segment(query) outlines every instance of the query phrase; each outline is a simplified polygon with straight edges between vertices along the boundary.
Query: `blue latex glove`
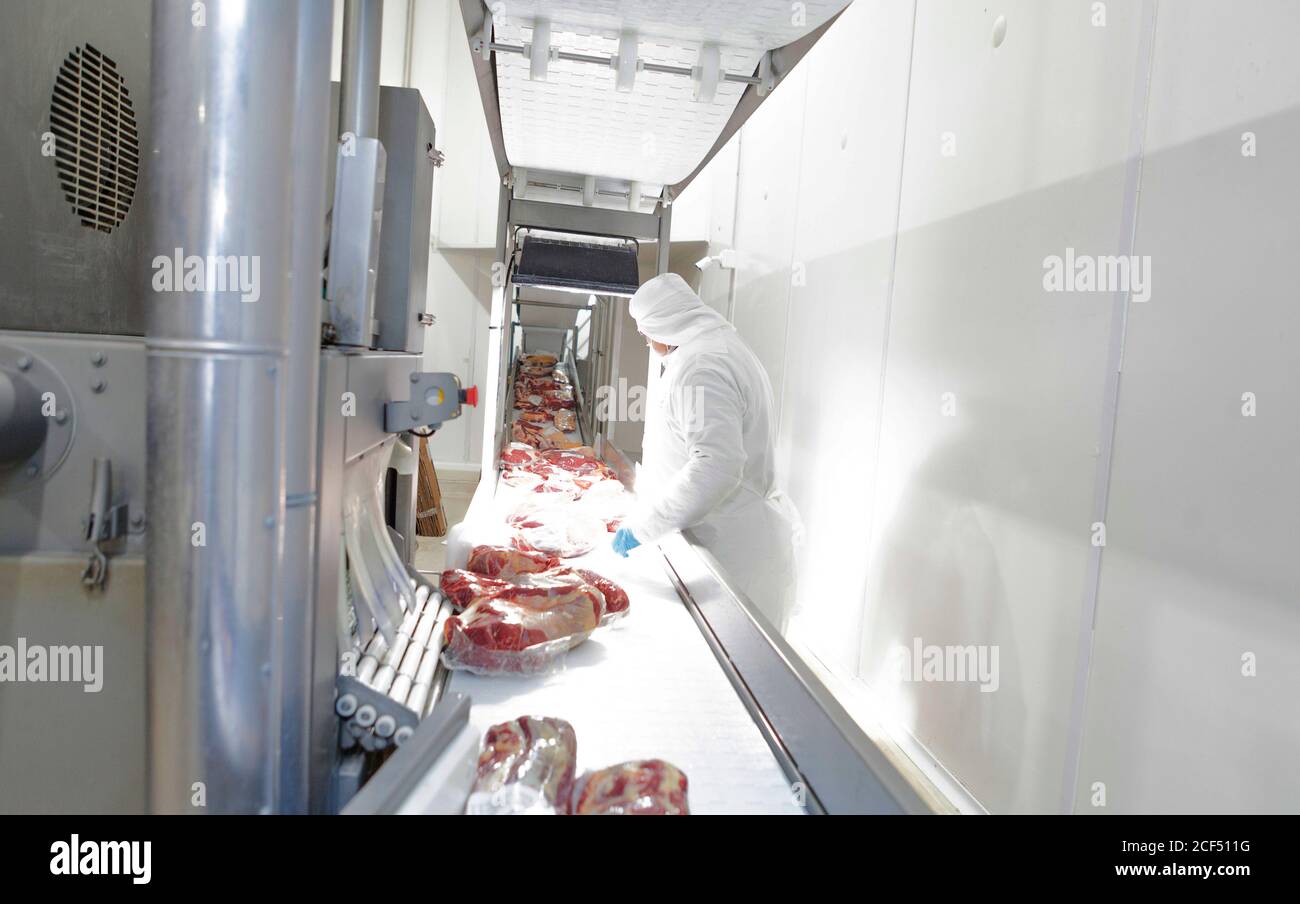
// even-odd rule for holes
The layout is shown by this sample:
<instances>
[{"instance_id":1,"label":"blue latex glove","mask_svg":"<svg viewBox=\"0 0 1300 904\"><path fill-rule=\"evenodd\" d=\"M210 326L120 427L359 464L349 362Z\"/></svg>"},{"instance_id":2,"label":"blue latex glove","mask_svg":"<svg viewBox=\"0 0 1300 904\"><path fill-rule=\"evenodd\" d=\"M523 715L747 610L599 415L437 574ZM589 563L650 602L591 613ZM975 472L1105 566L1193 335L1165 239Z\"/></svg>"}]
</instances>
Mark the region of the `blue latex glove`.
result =
<instances>
[{"instance_id":1,"label":"blue latex glove","mask_svg":"<svg viewBox=\"0 0 1300 904\"><path fill-rule=\"evenodd\" d=\"M628 528L619 528L612 542L612 547L616 553L623 557L627 557L629 551L641 545L640 542Z\"/></svg>"}]
</instances>

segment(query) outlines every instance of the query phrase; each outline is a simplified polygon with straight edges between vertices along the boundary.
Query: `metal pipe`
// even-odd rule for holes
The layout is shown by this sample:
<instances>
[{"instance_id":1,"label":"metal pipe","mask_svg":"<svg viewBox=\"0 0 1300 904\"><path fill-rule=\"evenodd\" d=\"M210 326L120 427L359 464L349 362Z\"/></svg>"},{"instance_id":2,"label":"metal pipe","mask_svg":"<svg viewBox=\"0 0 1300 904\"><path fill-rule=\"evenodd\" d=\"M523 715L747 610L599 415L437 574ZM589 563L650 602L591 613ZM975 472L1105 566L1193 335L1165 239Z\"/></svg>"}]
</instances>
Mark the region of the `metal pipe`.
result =
<instances>
[{"instance_id":1,"label":"metal pipe","mask_svg":"<svg viewBox=\"0 0 1300 904\"><path fill-rule=\"evenodd\" d=\"M146 301L147 391L147 626L150 808L156 812L271 812L278 798L275 752L282 714L273 697L284 515L283 370L288 354L294 151L292 123L299 3L216 0L208 4L206 27L193 27L189 5L154 0L152 36L152 117L146 260L173 253L177 261L196 262L209 273L240 271L236 285L205 275L198 289L150 293ZM176 272L172 289L190 285Z\"/></svg>"},{"instance_id":2,"label":"metal pipe","mask_svg":"<svg viewBox=\"0 0 1300 904\"><path fill-rule=\"evenodd\" d=\"M656 252L656 276L669 272L669 263L671 243L671 221L672 207L668 204L660 203L658 213L659 218L658 241Z\"/></svg>"},{"instance_id":3,"label":"metal pipe","mask_svg":"<svg viewBox=\"0 0 1300 904\"><path fill-rule=\"evenodd\" d=\"M284 707L279 751L280 777L279 812L321 812L327 808L338 731L332 709L333 673L313 668L316 619L335 620L334 606L318 607L316 529L318 514L318 413L322 288L329 152L332 147L333 125L330 121L330 56L334 9L328 0L309 0L300 4L293 121L294 159L291 188L293 227L290 267L289 356L285 366L284 428L286 497L284 566L281 578L279 684L277 696ZM337 657L337 649L319 650L319 655ZM334 638L337 632L332 628L318 636Z\"/></svg>"},{"instance_id":4,"label":"metal pipe","mask_svg":"<svg viewBox=\"0 0 1300 904\"><path fill-rule=\"evenodd\" d=\"M343 42L341 73L339 134L351 133L359 138L378 138L380 59L382 31L382 0L346 0L344 9Z\"/></svg>"}]
</instances>

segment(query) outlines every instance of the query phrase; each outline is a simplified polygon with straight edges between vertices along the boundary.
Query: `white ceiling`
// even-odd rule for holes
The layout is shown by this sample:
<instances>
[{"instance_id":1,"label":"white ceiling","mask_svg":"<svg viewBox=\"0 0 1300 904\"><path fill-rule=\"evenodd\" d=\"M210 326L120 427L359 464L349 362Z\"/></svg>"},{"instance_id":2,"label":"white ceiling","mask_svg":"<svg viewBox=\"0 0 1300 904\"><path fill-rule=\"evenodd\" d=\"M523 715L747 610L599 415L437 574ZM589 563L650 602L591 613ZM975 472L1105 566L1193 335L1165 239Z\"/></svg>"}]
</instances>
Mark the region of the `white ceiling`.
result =
<instances>
[{"instance_id":1,"label":"white ceiling","mask_svg":"<svg viewBox=\"0 0 1300 904\"><path fill-rule=\"evenodd\" d=\"M645 195L657 195L664 184L674 184L690 174L711 148L747 86L742 83L720 81L712 102L695 101L692 78L670 74L639 71L632 93L615 90L615 70L588 63L551 60L546 82L529 80L529 61L518 54L495 54L499 102L506 155L512 166L642 182ZM495 41L517 45L531 42L533 22L539 14L551 23L551 45L562 50L607 56L617 55L620 32L628 28L638 32L638 55L642 60L687 67L697 65L702 43L719 43L722 71L753 75L764 52L788 44L824 23L848 3L840 0L811 0L798 6L785 0L725 0L714 2L626 0L568 0L564 2L511 1L493 4ZM804 16L793 22L801 5Z\"/></svg>"}]
</instances>

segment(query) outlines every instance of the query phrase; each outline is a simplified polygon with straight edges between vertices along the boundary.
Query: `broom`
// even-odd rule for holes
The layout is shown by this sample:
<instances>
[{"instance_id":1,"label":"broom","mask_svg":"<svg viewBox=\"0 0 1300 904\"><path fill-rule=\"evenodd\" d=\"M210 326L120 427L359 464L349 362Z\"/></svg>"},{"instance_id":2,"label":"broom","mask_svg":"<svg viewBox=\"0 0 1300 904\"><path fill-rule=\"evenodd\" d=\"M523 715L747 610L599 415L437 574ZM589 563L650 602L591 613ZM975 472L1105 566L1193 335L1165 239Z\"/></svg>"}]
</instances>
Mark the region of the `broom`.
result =
<instances>
[{"instance_id":1,"label":"broom","mask_svg":"<svg viewBox=\"0 0 1300 904\"><path fill-rule=\"evenodd\" d=\"M421 436L419 446L419 460L417 502L417 534L421 536L441 537L446 535L448 526L436 473L427 449L427 438Z\"/></svg>"}]
</instances>

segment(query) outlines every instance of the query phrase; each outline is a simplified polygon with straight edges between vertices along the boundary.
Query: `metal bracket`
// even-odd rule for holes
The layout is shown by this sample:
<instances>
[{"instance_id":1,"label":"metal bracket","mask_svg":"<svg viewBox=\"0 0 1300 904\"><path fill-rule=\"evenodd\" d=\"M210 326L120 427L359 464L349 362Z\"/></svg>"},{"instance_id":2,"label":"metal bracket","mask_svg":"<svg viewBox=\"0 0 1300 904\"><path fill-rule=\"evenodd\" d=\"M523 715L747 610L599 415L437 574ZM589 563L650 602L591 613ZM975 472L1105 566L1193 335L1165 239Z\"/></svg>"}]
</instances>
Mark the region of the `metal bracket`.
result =
<instances>
[{"instance_id":1,"label":"metal bracket","mask_svg":"<svg viewBox=\"0 0 1300 904\"><path fill-rule=\"evenodd\" d=\"M341 720L341 746L346 750L358 744L366 751L382 750L391 745L400 746L419 727L420 719L418 714L351 675L339 675L336 682L337 692L335 711Z\"/></svg>"},{"instance_id":2,"label":"metal bracket","mask_svg":"<svg viewBox=\"0 0 1300 904\"><path fill-rule=\"evenodd\" d=\"M424 373L416 372L411 374L411 398L407 401L390 401L385 404L385 431L389 433L399 433L429 426L437 426L448 420L459 418L464 397L459 379L455 374L444 372Z\"/></svg>"}]
</instances>

